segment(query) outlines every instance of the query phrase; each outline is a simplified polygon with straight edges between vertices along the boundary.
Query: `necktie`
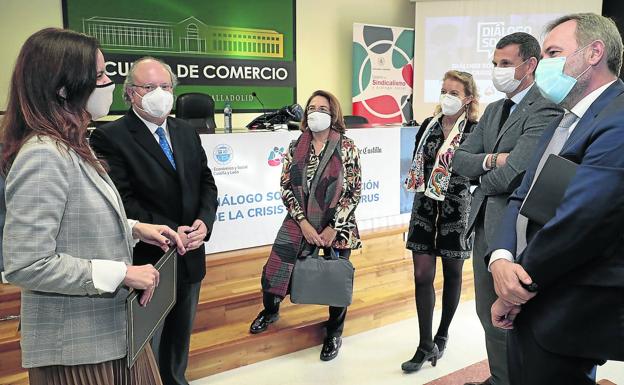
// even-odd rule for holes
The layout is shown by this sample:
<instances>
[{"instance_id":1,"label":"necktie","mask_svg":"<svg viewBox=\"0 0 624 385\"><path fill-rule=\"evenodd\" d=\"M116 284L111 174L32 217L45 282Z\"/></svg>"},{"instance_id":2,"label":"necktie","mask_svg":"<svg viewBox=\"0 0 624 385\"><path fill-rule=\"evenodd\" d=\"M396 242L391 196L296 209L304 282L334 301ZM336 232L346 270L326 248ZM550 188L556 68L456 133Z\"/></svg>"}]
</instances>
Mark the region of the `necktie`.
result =
<instances>
[{"instance_id":1,"label":"necktie","mask_svg":"<svg viewBox=\"0 0 624 385\"><path fill-rule=\"evenodd\" d=\"M538 164L537 168L527 195L528 196L533 186L547 159L550 154L558 154L561 150L570 134L569 129L571 126L578 118L573 112L567 112L562 119L555 131ZM518 214L516 226L517 240L516 257L518 257L527 245L526 232L528 224L528 218L521 214Z\"/></svg>"},{"instance_id":2,"label":"necktie","mask_svg":"<svg viewBox=\"0 0 624 385\"><path fill-rule=\"evenodd\" d=\"M501 129L508 118L512 107L515 103L510 99L505 99L502 110L501 118L500 120L498 129L500 130Z\"/></svg>"},{"instance_id":3,"label":"necktie","mask_svg":"<svg viewBox=\"0 0 624 385\"><path fill-rule=\"evenodd\" d=\"M159 144L165 155L171 164L174 169L176 169L175 161L173 156L172 151L167 140L164 130L162 127L158 127L156 131L157 136L158 134L159 140Z\"/></svg>"}]
</instances>

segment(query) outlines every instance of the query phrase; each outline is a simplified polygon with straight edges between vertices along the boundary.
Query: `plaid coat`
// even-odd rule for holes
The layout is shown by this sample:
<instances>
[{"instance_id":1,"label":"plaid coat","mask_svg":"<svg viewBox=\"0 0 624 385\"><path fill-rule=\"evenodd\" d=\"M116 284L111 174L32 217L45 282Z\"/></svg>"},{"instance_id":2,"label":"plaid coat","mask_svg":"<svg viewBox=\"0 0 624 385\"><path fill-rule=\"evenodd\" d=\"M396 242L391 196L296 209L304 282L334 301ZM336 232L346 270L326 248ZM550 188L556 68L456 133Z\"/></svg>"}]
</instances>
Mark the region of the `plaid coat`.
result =
<instances>
[{"instance_id":1,"label":"plaid coat","mask_svg":"<svg viewBox=\"0 0 624 385\"><path fill-rule=\"evenodd\" d=\"M318 232L330 225L337 230L337 236L333 246L339 248L359 248L361 244L354 215L354 211L360 197L361 184L358 152L352 141L331 129L328 142L323 152L314 176L308 186L308 167L312 134L308 131L302 133L298 140L292 143L282 171L282 198L289 211L278 233L268 260L263 269L262 280L263 290L283 297L287 294L292 272L298 257L310 251L300 229L298 222L306 218Z\"/></svg>"},{"instance_id":2,"label":"plaid coat","mask_svg":"<svg viewBox=\"0 0 624 385\"><path fill-rule=\"evenodd\" d=\"M120 198L107 175L101 175L71 150L61 150L56 141L44 136L35 136L24 144L16 157L6 178L6 221L3 237L3 253L7 280L21 288L21 334L22 366L28 368L52 365L77 365L97 363L121 358L126 355L126 316L125 301L129 291L121 285L115 293L100 293L94 286L92 279L91 258L119 261L130 264L132 260L132 236ZM116 193L114 198L108 193L108 186Z\"/></svg>"}]
</instances>

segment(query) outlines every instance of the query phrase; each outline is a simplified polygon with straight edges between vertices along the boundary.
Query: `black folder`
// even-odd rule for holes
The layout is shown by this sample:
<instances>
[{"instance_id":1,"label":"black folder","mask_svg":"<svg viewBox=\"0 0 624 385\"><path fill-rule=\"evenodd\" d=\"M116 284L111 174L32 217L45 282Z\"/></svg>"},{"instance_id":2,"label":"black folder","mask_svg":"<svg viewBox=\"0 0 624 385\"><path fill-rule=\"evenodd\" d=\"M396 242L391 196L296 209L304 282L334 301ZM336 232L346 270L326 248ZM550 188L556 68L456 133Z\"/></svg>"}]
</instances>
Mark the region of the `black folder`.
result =
<instances>
[{"instance_id":1,"label":"black folder","mask_svg":"<svg viewBox=\"0 0 624 385\"><path fill-rule=\"evenodd\" d=\"M576 175L577 164L569 160L555 154L551 154L547 159L533 186L530 190L521 207L520 213L531 220L543 225L555 216L556 210L563 198L564 194L572 179Z\"/></svg>"},{"instance_id":2,"label":"black folder","mask_svg":"<svg viewBox=\"0 0 624 385\"><path fill-rule=\"evenodd\" d=\"M128 368L132 367L142 350L152 337L157 329L161 326L170 311L176 302L177 272L177 251L175 247L171 247L161 258L154 267L160 272L159 284L155 290L151 301L145 306L140 306L139 301L142 291L135 290L128 296L126 304L127 310L127 344L128 348L127 361Z\"/></svg>"}]
</instances>

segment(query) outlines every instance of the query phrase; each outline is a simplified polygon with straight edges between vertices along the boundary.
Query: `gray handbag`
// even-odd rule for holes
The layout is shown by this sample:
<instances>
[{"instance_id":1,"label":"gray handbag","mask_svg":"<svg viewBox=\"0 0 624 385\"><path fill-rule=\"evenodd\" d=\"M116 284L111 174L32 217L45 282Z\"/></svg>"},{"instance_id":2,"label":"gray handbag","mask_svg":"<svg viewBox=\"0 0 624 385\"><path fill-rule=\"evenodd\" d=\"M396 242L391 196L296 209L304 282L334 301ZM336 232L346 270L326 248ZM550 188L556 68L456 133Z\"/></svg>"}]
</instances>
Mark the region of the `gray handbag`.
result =
<instances>
[{"instance_id":1,"label":"gray handbag","mask_svg":"<svg viewBox=\"0 0 624 385\"><path fill-rule=\"evenodd\" d=\"M354 267L348 259L338 257L331 247L331 256L319 256L319 247L314 252L303 259L297 259L293 272L290 296L291 302L298 304L311 304L326 305L338 307L345 307L351 304L353 291Z\"/></svg>"}]
</instances>

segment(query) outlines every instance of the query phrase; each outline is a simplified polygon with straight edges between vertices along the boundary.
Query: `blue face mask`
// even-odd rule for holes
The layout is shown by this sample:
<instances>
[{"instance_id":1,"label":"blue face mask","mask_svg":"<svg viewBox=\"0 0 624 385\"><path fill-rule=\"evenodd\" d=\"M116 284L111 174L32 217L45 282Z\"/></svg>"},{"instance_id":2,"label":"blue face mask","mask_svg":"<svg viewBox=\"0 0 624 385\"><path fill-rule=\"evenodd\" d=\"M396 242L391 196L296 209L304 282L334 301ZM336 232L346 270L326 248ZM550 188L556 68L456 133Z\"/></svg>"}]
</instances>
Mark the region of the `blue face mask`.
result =
<instances>
[{"instance_id":1,"label":"blue face mask","mask_svg":"<svg viewBox=\"0 0 624 385\"><path fill-rule=\"evenodd\" d=\"M589 44L584 47L576 51L567 57L559 57L542 59L539 63L535 71L536 83L542 95L547 99L556 104L561 103L569 93L577 82L577 79L590 69L591 65L576 77L572 77L564 73L564 68L567 58L571 57L588 46Z\"/></svg>"}]
</instances>

